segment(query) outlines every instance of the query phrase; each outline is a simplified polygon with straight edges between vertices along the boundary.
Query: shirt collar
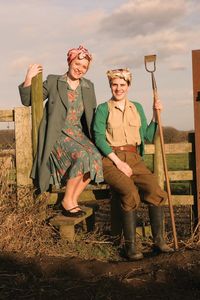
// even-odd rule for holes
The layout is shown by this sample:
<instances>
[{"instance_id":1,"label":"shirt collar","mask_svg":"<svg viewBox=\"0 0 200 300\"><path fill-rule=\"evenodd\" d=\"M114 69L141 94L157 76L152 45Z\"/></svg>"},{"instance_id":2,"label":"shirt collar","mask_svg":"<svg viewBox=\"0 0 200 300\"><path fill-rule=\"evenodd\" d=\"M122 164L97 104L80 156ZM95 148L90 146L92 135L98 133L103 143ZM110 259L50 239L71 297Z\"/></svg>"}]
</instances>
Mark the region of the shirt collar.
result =
<instances>
[{"instance_id":1,"label":"shirt collar","mask_svg":"<svg viewBox=\"0 0 200 300\"><path fill-rule=\"evenodd\" d=\"M112 98L108 101L110 101L112 105L112 107L119 108L119 104L118 106L119 102L118 101L114 101ZM133 104L126 98L125 103L125 109L128 107L132 107Z\"/></svg>"}]
</instances>

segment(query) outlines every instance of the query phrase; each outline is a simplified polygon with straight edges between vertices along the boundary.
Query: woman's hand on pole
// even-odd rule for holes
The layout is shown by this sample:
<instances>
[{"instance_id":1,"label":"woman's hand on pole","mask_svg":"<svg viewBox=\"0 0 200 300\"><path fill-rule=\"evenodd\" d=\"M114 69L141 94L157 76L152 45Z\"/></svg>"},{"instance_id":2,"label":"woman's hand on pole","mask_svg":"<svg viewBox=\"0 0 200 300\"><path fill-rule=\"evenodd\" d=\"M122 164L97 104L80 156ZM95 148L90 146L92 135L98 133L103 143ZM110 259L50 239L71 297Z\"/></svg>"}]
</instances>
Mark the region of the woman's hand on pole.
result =
<instances>
[{"instance_id":1,"label":"woman's hand on pole","mask_svg":"<svg viewBox=\"0 0 200 300\"><path fill-rule=\"evenodd\" d=\"M24 84L24 85L22 86L27 87L31 85L32 78L36 76L38 74L42 72L43 70L42 66L39 64L32 64L30 65L29 65L25 79Z\"/></svg>"}]
</instances>

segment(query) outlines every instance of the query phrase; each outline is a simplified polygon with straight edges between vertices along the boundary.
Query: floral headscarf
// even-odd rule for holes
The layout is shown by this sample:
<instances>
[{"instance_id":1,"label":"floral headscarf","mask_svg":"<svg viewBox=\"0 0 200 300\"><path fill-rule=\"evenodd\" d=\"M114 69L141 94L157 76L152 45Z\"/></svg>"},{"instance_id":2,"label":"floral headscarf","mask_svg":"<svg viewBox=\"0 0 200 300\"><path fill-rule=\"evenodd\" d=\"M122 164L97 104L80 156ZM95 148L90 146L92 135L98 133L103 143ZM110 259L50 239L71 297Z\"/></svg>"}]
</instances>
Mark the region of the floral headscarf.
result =
<instances>
[{"instance_id":1,"label":"floral headscarf","mask_svg":"<svg viewBox=\"0 0 200 300\"><path fill-rule=\"evenodd\" d=\"M92 60L92 56L86 48L85 48L81 45L77 48L73 48L68 51L67 56L68 65L70 65L73 59L74 60L77 56L79 59L83 59L85 58L90 62Z\"/></svg>"},{"instance_id":2,"label":"floral headscarf","mask_svg":"<svg viewBox=\"0 0 200 300\"><path fill-rule=\"evenodd\" d=\"M107 72L107 76L109 80L110 84L112 80L112 79L116 78L120 78L125 80L128 84L129 85L131 84L132 76L132 75L129 69L127 68L123 69L121 69L109 70Z\"/></svg>"}]
</instances>

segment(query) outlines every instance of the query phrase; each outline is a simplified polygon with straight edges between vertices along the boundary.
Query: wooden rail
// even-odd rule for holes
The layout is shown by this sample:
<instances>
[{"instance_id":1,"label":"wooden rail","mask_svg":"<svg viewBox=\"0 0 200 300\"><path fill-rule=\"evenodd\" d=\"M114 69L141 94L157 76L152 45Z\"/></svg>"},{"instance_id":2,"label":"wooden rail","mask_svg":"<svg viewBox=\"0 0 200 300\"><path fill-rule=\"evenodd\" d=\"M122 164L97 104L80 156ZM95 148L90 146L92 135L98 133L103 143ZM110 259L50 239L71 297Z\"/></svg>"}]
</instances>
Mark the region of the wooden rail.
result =
<instances>
[{"instance_id":1,"label":"wooden rail","mask_svg":"<svg viewBox=\"0 0 200 300\"><path fill-rule=\"evenodd\" d=\"M16 147L15 151L16 157L17 191L19 205L23 194L23 190L28 186L32 186L32 182L30 178L30 174L32 165L32 153L31 120L31 112L30 108L24 107L20 107L10 110L0 110L0 122L8 122L8 120L14 122ZM146 155L153 155L153 168L154 172L157 176L160 186L164 188L165 182L159 138L157 137L154 144L145 145L145 151ZM186 143L165 144L165 150L166 154L186 154L190 155L194 158L193 147L192 143ZM177 181L188 181L193 182L194 178L194 169L184 170L169 171L169 175L170 181L176 182ZM194 195L172 195L173 205L194 205ZM100 185L98 186L92 186L92 188L88 187L87 191L81 195L81 199L89 200L96 199L97 190L105 190L107 185ZM62 189L60 192L53 190L50 202L54 203L57 200L59 193L63 193Z\"/></svg>"}]
</instances>

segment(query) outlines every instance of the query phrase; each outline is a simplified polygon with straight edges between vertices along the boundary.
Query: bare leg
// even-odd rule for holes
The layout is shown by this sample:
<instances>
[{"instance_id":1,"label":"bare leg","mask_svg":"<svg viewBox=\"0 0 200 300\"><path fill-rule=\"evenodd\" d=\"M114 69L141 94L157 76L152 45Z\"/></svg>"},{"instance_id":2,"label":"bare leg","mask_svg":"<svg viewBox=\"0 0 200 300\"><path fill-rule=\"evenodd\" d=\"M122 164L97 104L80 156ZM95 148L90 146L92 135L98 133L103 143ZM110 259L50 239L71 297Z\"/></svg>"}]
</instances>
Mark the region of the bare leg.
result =
<instances>
[{"instance_id":1,"label":"bare leg","mask_svg":"<svg viewBox=\"0 0 200 300\"><path fill-rule=\"evenodd\" d=\"M70 212L75 212L81 209L77 208L73 210L70 209L73 209L71 208L78 206L78 199L80 195L86 187L90 181L89 173L82 175L69 179L67 183L64 197L62 203L63 207L67 210L70 210L72 211Z\"/></svg>"}]
</instances>

